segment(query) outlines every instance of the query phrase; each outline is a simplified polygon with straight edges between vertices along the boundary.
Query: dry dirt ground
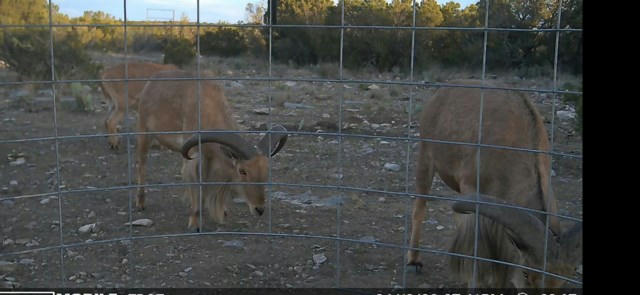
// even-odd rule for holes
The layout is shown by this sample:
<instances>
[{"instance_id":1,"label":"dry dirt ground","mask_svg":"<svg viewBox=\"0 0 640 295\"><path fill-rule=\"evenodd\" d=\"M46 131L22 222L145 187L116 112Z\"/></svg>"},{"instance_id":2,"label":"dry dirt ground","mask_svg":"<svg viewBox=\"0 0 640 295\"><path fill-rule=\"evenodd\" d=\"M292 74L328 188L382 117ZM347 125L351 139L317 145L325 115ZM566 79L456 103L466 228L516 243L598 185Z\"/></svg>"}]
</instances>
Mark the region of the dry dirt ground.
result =
<instances>
[{"instance_id":1,"label":"dry dirt ground","mask_svg":"<svg viewBox=\"0 0 640 295\"><path fill-rule=\"evenodd\" d=\"M284 148L271 162L272 181L291 185L270 185L269 211L260 218L251 216L243 203L232 201L227 224L216 225L204 214L204 235L186 236L188 203L182 199L182 186L167 186L147 188L147 210L128 214L136 190L126 188L135 178L132 163L136 138L130 137L130 149L109 150L105 136L59 140L57 148L52 136L101 135L108 108L96 86L91 84L94 112L75 111L67 90L59 89L55 123L49 85L35 85L36 96L45 97L27 105L24 98L15 98L16 87L0 87L0 136L1 140L47 137L47 140L0 144L0 253L11 253L40 248L53 247L40 251L0 257L0 282L5 286L40 287L212 287L335 287L394 287L406 281L407 287L459 287L464 285L449 274L446 256L426 251L421 256L425 266L421 274L409 269L404 277L405 252L395 247L299 236L335 236L338 230L343 238L403 246L412 199L399 195L367 192L358 189L414 193L414 174L417 143L410 144L408 179L406 173L407 141L375 138L343 137L341 162L338 155L339 141L334 136L292 135ZM344 133L389 136L416 136L418 131L417 116L422 101L433 92L431 88L379 84L358 84L246 81L223 81L224 87L238 122L247 130L262 130L269 117L258 110L272 105L271 121L283 124L290 130L336 132L339 119L339 100L343 99L342 120ZM553 157L553 183L561 214L582 218L582 159ZM423 232L422 248L445 251L455 230L449 201L429 201ZM180 155L156 146L150 153L147 177L148 184L180 184ZM266 74L266 63L208 58L202 66L220 76L255 77ZM582 142L571 120L556 117L554 136L555 151L578 155L582 154ZM303 69L274 64L273 76L304 78L337 77L337 67L329 66ZM552 95L531 93L531 97L550 126ZM407 80L392 73L378 74L345 72L345 77L356 79ZM512 85L525 88L550 88L550 81L514 80ZM123 224L146 217L154 222L152 226L131 228ZM454 193L437 180L432 193L445 197ZM79 233L79 227L95 223L95 228L87 233ZM291 237L248 234L270 233L299 235ZM316 185L345 186L351 189L320 188ZM112 56L100 62L117 63L121 58ZM397 164L397 171L383 167L388 163ZM412 121L408 122L410 98L412 102ZM155 238L126 240L122 238L148 236ZM61 250L55 247L62 243L73 246ZM567 110L568 106L558 102L557 110ZM59 178L62 194L55 194ZM2 77L12 79L5 69ZM222 234L218 232L236 232L241 234ZM131 116L130 127L136 116Z\"/></svg>"}]
</instances>

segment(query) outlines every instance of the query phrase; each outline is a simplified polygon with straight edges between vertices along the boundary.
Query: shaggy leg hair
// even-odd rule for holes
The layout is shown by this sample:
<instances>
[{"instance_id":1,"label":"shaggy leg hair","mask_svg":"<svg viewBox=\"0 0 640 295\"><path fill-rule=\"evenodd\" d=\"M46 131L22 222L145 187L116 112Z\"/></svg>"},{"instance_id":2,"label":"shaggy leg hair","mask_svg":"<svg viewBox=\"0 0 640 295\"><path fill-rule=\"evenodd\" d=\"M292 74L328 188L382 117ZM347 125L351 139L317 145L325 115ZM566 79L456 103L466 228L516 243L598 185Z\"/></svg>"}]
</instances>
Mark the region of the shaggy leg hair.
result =
<instances>
[{"instance_id":1,"label":"shaggy leg hair","mask_svg":"<svg viewBox=\"0 0 640 295\"><path fill-rule=\"evenodd\" d=\"M479 257L516 263L523 263L518 250L507 235L505 228L492 220L481 216L479 219L480 223L478 229L478 248L477 253ZM511 282L511 272L518 270L503 264L488 262L478 261L476 270L477 276L477 287L501 287L503 288L514 287ZM475 226L475 214L456 215L457 232L450 249L450 252L472 256L474 252ZM461 280L466 281L470 286L473 279L473 259L454 256L450 256L450 266L453 273L458 274Z\"/></svg>"}]
</instances>

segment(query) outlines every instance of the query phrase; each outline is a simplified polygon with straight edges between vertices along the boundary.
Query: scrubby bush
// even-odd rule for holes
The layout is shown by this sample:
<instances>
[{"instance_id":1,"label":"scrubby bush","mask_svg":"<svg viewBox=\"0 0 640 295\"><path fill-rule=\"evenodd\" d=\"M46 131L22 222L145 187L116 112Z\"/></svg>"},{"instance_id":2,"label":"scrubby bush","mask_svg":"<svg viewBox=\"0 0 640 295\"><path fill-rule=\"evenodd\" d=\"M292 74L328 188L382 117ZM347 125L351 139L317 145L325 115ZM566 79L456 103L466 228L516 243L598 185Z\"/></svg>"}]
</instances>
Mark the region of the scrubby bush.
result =
<instances>
[{"instance_id":1,"label":"scrubby bush","mask_svg":"<svg viewBox=\"0 0 640 295\"><path fill-rule=\"evenodd\" d=\"M50 34L48 30L34 30L18 29L5 33L0 52L0 57L9 67L20 75L22 79L39 80L51 80L51 65ZM98 74L102 67L100 64L93 63L82 42L78 33L74 29L66 32L60 32L54 36L54 59L56 79L89 78L97 78Z\"/></svg>"},{"instance_id":2,"label":"scrubby bush","mask_svg":"<svg viewBox=\"0 0 640 295\"><path fill-rule=\"evenodd\" d=\"M138 34L133 37L132 43L131 41L130 47L133 52L154 52L152 51L158 52L162 50L163 46L161 41L155 36L151 34Z\"/></svg>"},{"instance_id":3,"label":"scrubby bush","mask_svg":"<svg viewBox=\"0 0 640 295\"><path fill-rule=\"evenodd\" d=\"M222 27L212 31L208 31L200 37L200 50L203 55L215 55L225 57L237 56L246 53L248 49L247 41L245 37L239 29L235 28Z\"/></svg>"},{"instance_id":4,"label":"scrubby bush","mask_svg":"<svg viewBox=\"0 0 640 295\"><path fill-rule=\"evenodd\" d=\"M196 55L196 51L193 45L189 40L185 39L172 38L165 41L164 52L164 58L163 62L166 64L174 64L178 66L183 66L188 64L192 62Z\"/></svg>"},{"instance_id":5,"label":"scrubby bush","mask_svg":"<svg viewBox=\"0 0 640 295\"><path fill-rule=\"evenodd\" d=\"M93 98L90 87L76 82L71 83L71 92L76 102L76 110L86 112L93 112L94 110Z\"/></svg>"}]
</instances>

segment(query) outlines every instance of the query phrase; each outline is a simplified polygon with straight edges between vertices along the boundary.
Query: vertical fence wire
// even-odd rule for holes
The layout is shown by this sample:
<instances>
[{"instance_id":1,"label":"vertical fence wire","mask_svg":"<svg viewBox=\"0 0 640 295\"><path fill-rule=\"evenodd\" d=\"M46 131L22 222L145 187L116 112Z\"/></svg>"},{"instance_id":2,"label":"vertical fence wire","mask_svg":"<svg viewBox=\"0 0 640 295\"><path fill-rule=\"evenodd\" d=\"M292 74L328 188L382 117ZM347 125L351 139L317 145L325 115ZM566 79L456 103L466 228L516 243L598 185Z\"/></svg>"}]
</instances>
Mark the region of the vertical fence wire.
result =
<instances>
[{"instance_id":1,"label":"vertical fence wire","mask_svg":"<svg viewBox=\"0 0 640 295\"><path fill-rule=\"evenodd\" d=\"M548 257L549 230L550 226L550 216L545 213L545 225L543 266L542 281L542 286L544 287L546 283L546 276ZM552 97L551 127L550 138L550 149L554 151L555 135L555 125L557 94L554 93ZM556 31L555 39L554 58L553 81L553 90L557 90L557 72L558 56L560 32ZM562 0L559 0L557 14L557 21L556 28L559 29L561 25L562 4ZM553 162L550 158L548 186L549 191L552 191ZM550 200L545 205L548 211L551 207Z\"/></svg>"},{"instance_id":2,"label":"vertical fence wire","mask_svg":"<svg viewBox=\"0 0 640 295\"><path fill-rule=\"evenodd\" d=\"M268 137L267 159L268 163L267 168L267 182L272 184L272 161L271 157L272 151L272 134L270 129L272 128L272 106L273 90L271 86L273 85L269 84L267 98L267 106L268 110L267 123L267 130L265 136ZM272 194L273 186L271 185L266 186L267 192L268 222L267 229L269 233L272 233L272 216L273 212L272 207ZM275 8L276 12L278 7L274 8L273 5L274 1L276 6L278 5L278 1L268 0L272 2L270 7L272 8L269 13L270 17ZM269 76L271 79L271 69L272 65L271 54L270 50L269 59ZM269 46L271 49L272 43L271 45L272 39L270 33L269 38ZM269 26L273 25L270 19Z\"/></svg>"},{"instance_id":3,"label":"vertical fence wire","mask_svg":"<svg viewBox=\"0 0 640 295\"><path fill-rule=\"evenodd\" d=\"M135 160L132 160L131 149L131 127L129 110L130 105L129 94L129 64L128 53L127 32L128 34L127 25L127 0L123 0L123 11L124 15L123 34L124 65L124 74L125 80L123 81L124 87L125 111L124 123L127 133L125 136L126 140L127 162L127 180L128 186L132 186L132 167ZM129 239L126 245L128 249L127 253L128 261L128 265L136 265L133 261L133 240L133 203L132 190L128 188L128 216L129 220L128 231ZM129 273L133 276L135 272L129 269ZM131 277L129 281L133 281L133 277Z\"/></svg>"},{"instance_id":4,"label":"vertical fence wire","mask_svg":"<svg viewBox=\"0 0 640 295\"><path fill-rule=\"evenodd\" d=\"M407 142L405 168L405 193L409 194L410 179L409 178L409 169L410 165L412 140L410 140L412 136L413 95L414 87L410 85L408 111L407 134ZM402 265L403 265L402 276L402 287L406 289L407 263L407 253L406 249L408 248L407 241L408 243L409 221L408 223L412 198L408 198L406 198L406 205L404 217L403 246ZM412 0L412 18L411 45L410 68L410 81L414 83L414 71L415 49L416 5L416 1Z\"/></svg>"},{"instance_id":5,"label":"vertical fence wire","mask_svg":"<svg viewBox=\"0 0 640 295\"><path fill-rule=\"evenodd\" d=\"M55 161L56 165L55 169L56 179L56 194L58 201L59 224L60 256L60 275L62 286L65 287L64 248L63 230L62 203L60 165L59 143L58 136L59 138L58 129L57 114L56 93L55 84L51 83L53 106L54 141L55 155ZM52 82L56 81L55 70L54 43L53 21L52 10L52 0L48 0L49 31L50 35L49 39L51 70L51 80Z\"/></svg>"},{"instance_id":6,"label":"vertical fence wire","mask_svg":"<svg viewBox=\"0 0 640 295\"><path fill-rule=\"evenodd\" d=\"M198 130L197 134L198 140L198 202L198 222L197 231L200 232L204 231L203 224L203 213L204 209L203 204L203 168L202 161L203 161L201 132L202 128L201 91L201 68L200 45L200 0L197 0L197 17L196 38L197 42L196 46L197 76L197 91L196 95L197 103L197 120ZM192 198L192 190L188 189L190 199ZM193 201L189 199L189 202L193 203ZM189 213L193 215L193 212ZM192 207L191 211L193 211Z\"/></svg>"},{"instance_id":7,"label":"vertical fence wire","mask_svg":"<svg viewBox=\"0 0 640 295\"><path fill-rule=\"evenodd\" d=\"M268 105L268 121L270 124L271 118L271 109L273 88L272 81L272 51L273 43L272 45L273 25L273 14L274 8L274 2L276 6L278 1L270 0L266 0L270 2L269 3L268 30L268 79L269 77L268 86L268 91L267 95ZM269 184L267 193L268 227L268 232L272 234L272 193L271 195L272 186ZM271 161L269 156L268 181L271 184L272 178Z\"/></svg>"},{"instance_id":8,"label":"vertical fence wire","mask_svg":"<svg viewBox=\"0 0 640 295\"><path fill-rule=\"evenodd\" d=\"M340 238L342 234L341 230L342 224L342 216L343 192L340 188L343 184L344 173L343 168L343 158L342 160L344 146L342 134L343 116L343 109L345 89L344 87L339 87L340 91L338 110L338 148L336 162L338 177L338 200L336 208L336 266L335 287L338 288L341 284L341 243ZM339 65L339 81L343 81L344 79L343 65L344 52L344 35L345 13L345 4L346 0L341 0L341 17ZM339 85L344 86L344 84L339 83Z\"/></svg>"},{"instance_id":9,"label":"vertical fence wire","mask_svg":"<svg viewBox=\"0 0 640 295\"><path fill-rule=\"evenodd\" d=\"M480 206L477 202L475 208L474 240L473 257L473 264L471 288L475 289L477 285L478 267L478 239L480 227L480 218L479 214ZM483 48L482 65L481 82L483 87L486 86L486 63L488 31L487 32L489 16L489 0L485 0L485 13L483 37ZM476 191L475 200L480 201L480 193L481 153L481 147L478 145L476 156ZM480 102L478 126L478 133L477 144L482 144L482 132L484 100L485 89L483 88L480 92Z\"/></svg>"}]
</instances>

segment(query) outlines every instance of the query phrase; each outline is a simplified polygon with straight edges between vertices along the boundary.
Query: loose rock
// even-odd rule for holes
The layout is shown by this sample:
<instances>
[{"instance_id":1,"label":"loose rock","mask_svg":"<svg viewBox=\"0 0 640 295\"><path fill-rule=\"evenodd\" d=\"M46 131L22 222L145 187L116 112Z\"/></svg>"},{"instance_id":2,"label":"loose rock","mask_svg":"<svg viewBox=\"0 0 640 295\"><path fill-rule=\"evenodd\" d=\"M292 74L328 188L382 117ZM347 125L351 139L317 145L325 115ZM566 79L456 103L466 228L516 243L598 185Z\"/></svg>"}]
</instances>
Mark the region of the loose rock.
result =
<instances>
[{"instance_id":1,"label":"loose rock","mask_svg":"<svg viewBox=\"0 0 640 295\"><path fill-rule=\"evenodd\" d=\"M269 112L269 108L258 108L253 110L254 113L260 115L267 115L271 112Z\"/></svg>"},{"instance_id":2,"label":"loose rock","mask_svg":"<svg viewBox=\"0 0 640 295\"><path fill-rule=\"evenodd\" d=\"M401 166L397 164L393 163L386 163L385 165L384 163L384 168L391 171L397 172L401 170Z\"/></svg>"},{"instance_id":3,"label":"loose rock","mask_svg":"<svg viewBox=\"0 0 640 295\"><path fill-rule=\"evenodd\" d=\"M231 247L240 248L244 247L244 243L242 241L238 240L230 240L232 241L227 241L223 243L223 247Z\"/></svg>"},{"instance_id":4,"label":"loose rock","mask_svg":"<svg viewBox=\"0 0 640 295\"><path fill-rule=\"evenodd\" d=\"M317 265L324 263L327 259L327 258L324 253L319 253L321 254L317 254L313 255L313 262Z\"/></svg>"},{"instance_id":5,"label":"loose rock","mask_svg":"<svg viewBox=\"0 0 640 295\"><path fill-rule=\"evenodd\" d=\"M96 223L92 223L80 227L78 230L79 233L85 233L94 232L96 227Z\"/></svg>"},{"instance_id":6,"label":"loose rock","mask_svg":"<svg viewBox=\"0 0 640 295\"><path fill-rule=\"evenodd\" d=\"M131 225L136 226L143 226L147 227L153 225L153 221L150 219L139 219L130 223L128 222L123 225L127 226Z\"/></svg>"}]
</instances>

